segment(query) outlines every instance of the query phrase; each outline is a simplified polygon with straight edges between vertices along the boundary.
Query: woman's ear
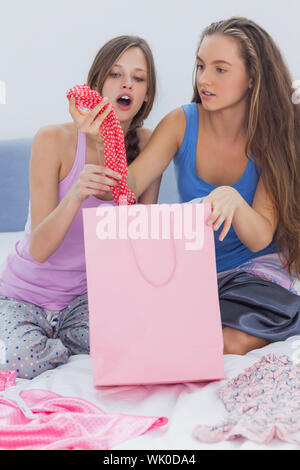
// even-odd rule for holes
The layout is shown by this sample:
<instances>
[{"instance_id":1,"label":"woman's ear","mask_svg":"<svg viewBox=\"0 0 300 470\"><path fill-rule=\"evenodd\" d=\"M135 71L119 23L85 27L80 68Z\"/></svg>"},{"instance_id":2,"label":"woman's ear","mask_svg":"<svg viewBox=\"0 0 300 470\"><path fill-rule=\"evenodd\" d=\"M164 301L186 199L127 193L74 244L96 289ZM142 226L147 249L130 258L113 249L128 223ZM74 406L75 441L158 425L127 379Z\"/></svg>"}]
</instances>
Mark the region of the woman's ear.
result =
<instances>
[{"instance_id":1,"label":"woman's ear","mask_svg":"<svg viewBox=\"0 0 300 470\"><path fill-rule=\"evenodd\" d=\"M252 88L253 86L253 80L252 77L249 81L249 86L247 87Z\"/></svg>"}]
</instances>

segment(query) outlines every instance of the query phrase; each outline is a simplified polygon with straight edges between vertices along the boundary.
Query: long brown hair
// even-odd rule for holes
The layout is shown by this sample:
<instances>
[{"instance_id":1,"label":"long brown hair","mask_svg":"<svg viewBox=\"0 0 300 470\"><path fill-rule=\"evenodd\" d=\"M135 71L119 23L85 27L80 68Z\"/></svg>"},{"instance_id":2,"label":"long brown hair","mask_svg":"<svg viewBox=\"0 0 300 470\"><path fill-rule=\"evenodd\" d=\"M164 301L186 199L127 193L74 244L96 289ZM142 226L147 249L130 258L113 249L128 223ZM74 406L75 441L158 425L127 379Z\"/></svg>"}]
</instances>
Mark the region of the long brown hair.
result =
<instances>
[{"instance_id":1,"label":"long brown hair","mask_svg":"<svg viewBox=\"0 0 300 470\"><path fill-rule=\"evenodd\" d=\"M120 56L127 50L132 47L138 47L143 52L147 63L148 97L148 101L144 102L137 114L134 117L129 128L125 139L127 160L128 164L132 162L140 152L139 145L139 140L136 129L143 126L143 121L147 118L152 108L156 92L156 74L153 56L152 52L147 42L143 39L137 36L127 36L123 35L112 39L105 44L98 52L93 62L88 74L87 82L92 89L96 89L102 94L103 85L111 69Z\"/></svg>"},{"instance_id":2,"label":"long brown hair","mask_svg":"<svg viewBox=\"0 0 300 470\"><path fill-rule=\"evenodd\" d=\"M213 23L203 31L197 51L205 37L215 34L222 34L236 39L240 45L240 53L250 77L253 81L253 86L249 91L248 100L247 133L246 154L249 159L252 153L258 165L261 169L261 176L267 192L277 212L278 218L278 226L274 237L285 269L287 268L290 276L295 269L296 277L300 278L300 106L292 104L293 89L291 76L280 52L274 41L267 32L253 21L240 17L234 17L226 20ZM191 102L202 103L197 89L196 80L194 80L194 94Z\"/></svg>"}]
</instances>

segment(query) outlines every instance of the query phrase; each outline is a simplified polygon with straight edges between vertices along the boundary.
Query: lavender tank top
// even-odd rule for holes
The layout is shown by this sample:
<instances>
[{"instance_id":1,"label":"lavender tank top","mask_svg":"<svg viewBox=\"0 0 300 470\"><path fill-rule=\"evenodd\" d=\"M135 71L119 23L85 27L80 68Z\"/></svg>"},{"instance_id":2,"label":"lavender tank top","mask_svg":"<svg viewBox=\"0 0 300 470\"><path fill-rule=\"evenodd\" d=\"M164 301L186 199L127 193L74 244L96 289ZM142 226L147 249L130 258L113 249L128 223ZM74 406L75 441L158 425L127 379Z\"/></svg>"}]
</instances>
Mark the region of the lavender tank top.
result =
<instances>
[{"instance_id":1,"label":"lavender tank top","mask_svg":"<svg viewBox=\"0 0 300 470\"><path fill-rule=\"evenodd\" d=\"M86 293L87 289L82 210L84 208L97 207L102 204L116 205L115 201L101 201L90 195L81 205L61 245L44 263L40 263L33 259L29 252L31 226L30 205L23 238L17 242L7 259L0 277L0 296L5 296L14 299L28 302L52 310L60 310L69 305L76 296ZM76 181L85 165L86 147L86 135L78 129L78 136L76 156L71 172L58 184L58 197L59 203Z\"/></svg>"}]
</instances>

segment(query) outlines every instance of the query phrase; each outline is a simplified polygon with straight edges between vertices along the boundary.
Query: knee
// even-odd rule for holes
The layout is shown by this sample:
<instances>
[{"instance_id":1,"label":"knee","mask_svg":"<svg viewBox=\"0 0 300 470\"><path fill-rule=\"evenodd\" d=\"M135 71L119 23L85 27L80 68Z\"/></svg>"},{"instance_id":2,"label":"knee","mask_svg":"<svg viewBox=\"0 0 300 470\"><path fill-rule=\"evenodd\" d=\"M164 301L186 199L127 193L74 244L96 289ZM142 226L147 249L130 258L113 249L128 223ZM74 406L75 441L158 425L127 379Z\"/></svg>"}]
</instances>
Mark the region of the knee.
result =
<instances>
[{"instance_id":1,"label":"knee","mask_svg":"<svg viewBox=\"0 0 300 470\"><path fill-rule=\"evenodd\" d=\"M23 355L24 351L17 349L11 344L7 346L4 351L3 348L1 352L0 363L0 369L6 371L17 371L17 378L25 378L29 379L33 378L38 374L38 370L37 373L28 374L28 371L26 371L25 366Z\"/></svg>"},{"instance_id":2,"label":"knee","mask_svg":"<svg viewBox=\"0 0 300 470\"><path fill-rule=\"evenodd\" d=\"M38 344L31 342L29 346L24 347L17 345L12 341L7 343L5 351L2 350L0 369L7 370L16 371L18 378L32 379L38 376L45 371L56 367L67 362L69 358L68 350L64 346L59 339L50 339L43 336Z\"/></svg>"},{"instance_id":3,"label":"knee","mask_svg":"<svg viewBox=\"0 0 300 470\"><path fill-rule=\"evenodd\" d=\"M23 372L23 361L20 355L22 352L21 350L17 355L16 353L16 349L12 347L6 346L5 349L1 349L0 362L0 369L4 371L16 371L17 373L17 377L20 378L32 378L30 377L25 377L22 372Z\"/></svg>"},{"instance_id":4,"label":"knee","mask_svg":"<svg viewBox=\"0 0 300 470\"><path fill-rule=\"evenodd\" d=\"M11 370L16 369L12 366L17 364L15 364L16 349L11 341L0 341L0 369L5 370Z\"/></svg>"},{"instance_id":5,"label":"knee","mask_svg":"<svg viewBox=\"0 0 300 470\"><path fill-rule=\"evenodd\" d=\"M245 355L248 351L244 348L242 344L230 343L228 343L224 342L224 346L223 353L224 355L228 354L239 355Z\"/></svg>"},{"instance_id":6,"label":"knee","mask_svg":"<svg viewBox=\"0 0 300 470\"><path fill-rule=\"evenodd\" d=\"M267 340L253 336L241 331L231 328L227 327L223 329L223 334L224 348L223 353L226 354L244 355L253 350L261 348L269 344Z\"/></svg>"},{"instance_id":7,"label":"knee","mask_svg":"<svg viewBox=\"0 0 300 470\"><path fill-rule=\"evenodd\" d=\"M249 346L246 340L244 333L230 328L225 328L223 331L223 339L224 345L223 354L244 355L249 351Z\"/></svg>"}]
</instances>

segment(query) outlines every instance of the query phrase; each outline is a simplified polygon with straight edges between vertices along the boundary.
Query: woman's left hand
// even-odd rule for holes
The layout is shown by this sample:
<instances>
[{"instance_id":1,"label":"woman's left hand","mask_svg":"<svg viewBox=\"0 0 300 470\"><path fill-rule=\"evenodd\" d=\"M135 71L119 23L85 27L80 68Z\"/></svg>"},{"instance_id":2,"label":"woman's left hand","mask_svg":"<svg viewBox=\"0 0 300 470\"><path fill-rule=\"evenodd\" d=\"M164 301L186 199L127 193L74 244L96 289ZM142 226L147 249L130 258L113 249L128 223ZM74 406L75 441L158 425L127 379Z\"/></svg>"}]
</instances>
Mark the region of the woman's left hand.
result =
<instances>
[{"instance_id":1,"label":"woman's left hand","mask_svg":"<svg viewBox=\"0 0 300 470\"><path fill-rule=\"evenodd\" d=\"M237 208L239 208L244 200L238 191L233 188L229 186L223 186L215 189L207 196L201 201L204 203L211 203L211 207L212 211L208 220L207 221L207 225L213 225L213 229L216 231L218 230L224 221L225 221L223 229L219 237L219 241L223 241L230 229L235 212Z\"/></svg>"}]
</instances>

